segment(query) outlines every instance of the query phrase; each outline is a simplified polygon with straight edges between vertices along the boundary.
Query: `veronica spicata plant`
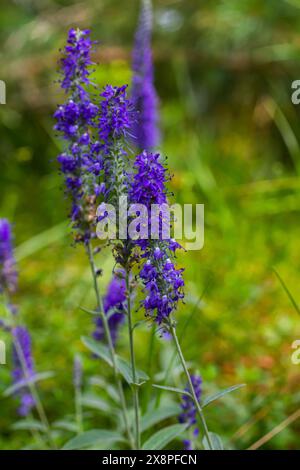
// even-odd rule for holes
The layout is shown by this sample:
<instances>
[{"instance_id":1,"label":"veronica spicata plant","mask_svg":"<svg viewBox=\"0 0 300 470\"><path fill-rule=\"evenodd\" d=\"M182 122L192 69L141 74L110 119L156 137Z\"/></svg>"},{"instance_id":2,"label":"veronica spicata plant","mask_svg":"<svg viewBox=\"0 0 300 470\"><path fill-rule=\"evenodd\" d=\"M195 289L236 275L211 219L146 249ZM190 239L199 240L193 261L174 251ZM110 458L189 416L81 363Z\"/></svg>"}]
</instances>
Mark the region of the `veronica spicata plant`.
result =
<instances>
[{"instance_id":1,"label":"veronica spicata plant","mask_svg":"<svg viewBox=\"0 0 300 470\"><path fill-rule=\"evenodd\" d=\"M170 223L163 210L159 217L159 236L153 239L150 235L151 227L139 225L140 233L134 240L117 236L106 244L105 248L110 247L117 266L105 294L101 292L99 277L102 272L96 267L95 256L100 247L93 248L96 223L108 216L105 207L106 203L114 205L117 213L120 198L126 197L131 204L142 204L150 213L154 205L168 205L170 176L164 159L157 153L153 153L148 149L157 144L156 94L153 85L153 73L150 42L151 34L149 4L145 1L136 38L132 100L127 97L127 85L119 87L108 85L99 94L91 81L91 52L93 43L87 30L70 30L61 62L61 86L67 95L66 102L58 107L54 115L57 121L56 128L65 143L65 150L58 158L65 181L65 191L71 202L70 217L76 241L84 243L90 264L96 300L96 309L89 312L95 315L94 339L84 337L83 342L93 353L94 357L100 358L112 367L122 414L122 427L132 448L140 449L142 431L140 405L140 388L150 378L136 367L134 333L138 324L133 321L133 294L139 282L142 287L142 299L140 304L148 321L163 334L173 338L177 353L188 383L186 390L178 391L184 396L183 409L180 419L182 423L176 425L176 432L181 433L199 418L208 449L214 447L203 412L198 381L189 371L177 337L175 315L180 301L184 299L183 269L176 265L176 251L181 248L176 241L163 235L165 225ZM130 363L116 354L119 327L127 319ZM130 386L132 393L134 416L133 424L129 416L122 376ZM138 141L142 151L134 157L130 143ZM78 366L75 362L75 393L80 394L80 387L76 372ZM82 430L81 412L77 406L78 431ZM164 385L162 389L175 390ZM148 236L143 236L145 229Z\"/></svg>"},{"instance_id":2,"label":"veronica spicata plant","mask_svg":"<svg viewBox=\"0 0 300 470\"><path fill-rule=\"evenodd\" d=\"M91 84L90 80L91 52L93 43L90 38L90 31L70 29L67 42L61 61L61 88L67 92L67 101L62 105L58 106L54 116L57 121L55 128L61 135L65 142L66 150L58 158L65 181L65 190L71 201L71 209L70 216L75 235L75 240L84 243L89 260L96 299L96 308L95 313L98 317L98 328L103 328L121 404L124 424L129 441L132 441L123 386L119 374L113 336L106 313L98 280L101 271L96 268L95 259L95 253L99 251L93 249L91 241L95 236L95 226L97 221L96 210L96 203L100 202L100 194L106 200L110 200L115 191L120 189L118 184L113 187L116 168L124 156L122 142L126 129L130 127L127 121L127 103L125 95L125 89L118 89L107 86L101 94L98 100L98 104L94 104L86 87Z\"/></svg>"}]
</instances>

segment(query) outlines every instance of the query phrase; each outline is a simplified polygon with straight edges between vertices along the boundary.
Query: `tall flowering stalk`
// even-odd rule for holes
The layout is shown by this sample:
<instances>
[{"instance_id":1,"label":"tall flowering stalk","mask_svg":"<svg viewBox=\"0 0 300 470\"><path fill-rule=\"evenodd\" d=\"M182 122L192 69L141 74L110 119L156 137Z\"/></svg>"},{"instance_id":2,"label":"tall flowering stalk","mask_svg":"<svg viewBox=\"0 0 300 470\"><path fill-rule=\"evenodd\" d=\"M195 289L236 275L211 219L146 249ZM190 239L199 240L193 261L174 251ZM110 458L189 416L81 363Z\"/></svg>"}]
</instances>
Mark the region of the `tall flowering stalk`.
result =
<instances>
[{"instance_id":1,"label":"tall flowering stalk","mask_svg":"<svg viewBox=\"0 0 300 470\"><path fill-rule=\"evenodd\" d=\"M102 95L101 112L99 122L99 136L104 154L105 201L113 204L117 208L121 197L127 195L130 182L130 176L128 170L128 150L129 152L128 141L132 138L131 131L132 125L135 119L135 113L133 109L131 101L127 99L126 91L127 87L115 87L107 86ZM131 240L126 239L121 241L119 239L114 246L114 255L117 263L124 269L126 282L126 311L128 323L128 329L132 375L133 384L131 384L135 415L135 445L138 450L140 445L139 388L137 381L134 345L134 331L132 317L130 273L132 264L132 250L133 246Z\"/></svg>"},{"instance_id":2,"label":"tall flowering stalk","mask_svg":"<svg viewBox=\"0 0 300 470\"><path fill-rule=\"evenodd\" d=\"M16 291L18 279L13 249L13 237L10 223L5 219L0 219L0 292L3 296L5 306L10 315L10 323L0 319L0 327L6 331L10 332L13 343L13 365L12 378L14 385L19 386L16 394L20 400L20 405L18 409L18 414L22 417L26 417L30 415L31 411L35 408L48 436L49 444L55 447L50 430L50 426L43 406L33 379L35 375L34 363L31 348L31 339L29 331L23 326L17 325L17 310L11 303L11 295Z\"/></svg>"},{"instance_id":3,"label":"tall flowering stalk","mask_svg":"<svg viewBox=\"0 0 300 470\"><path fill-rule=\"evenodd\" d=\"M133 127L133 141L139 150L150 150L157 145L159 140L158 117L158 100L154 84L153 62L151 45L152 27L152 9L150 0L143 0L137 31L136 31L132 62L133 75L131 95L134 107L137 112L137 118Z\"/></svg>"},{"instance_id":4,"label":"tall flowering stalk","mask_svg":"<svg viewBox=\"0 0 300 470\"><path fill-rule=\"evenodd\" d=\"M102 323L113 366L115 380L118 388L124 423L129 440L131 441L131 433L127 415L126 405L122 382L119 377L113 340L98 283L99 272L96 267L91 239L95 237L96 209L100 196L106 199L112 192L110 186L111 181L109 177L110 167L108 160L112 145L115 152L115 143L123 134L116 131L126 127L126 123L119 121L119 114L114 116L115 107L118 101L122 111L124 93L107 87L101 95L98 105L94 104L86 88L87 85L91 85L90 79L91 53L93 44L88 30L70 29L61 64L61 86L67 93L67 102L59 107L54 115L57 122L54 129L59 132L66 143L66 150L58 158L65 181L65 190L71 201L71 209L70 216L75 235L75 241L84 243L89 260L97 304L96 308ZM121 151L118 147L118 162L121 158Z\"/></svg>"},{"instance_id":5,"label":"tall flowering stalk","mask_svg":"<svg viewBox=\"0 0 300 470\"><path fill-rule=\"evenodd\" d=\"M173 239L164 239L163 234L164 214L162 210L159 228L158 239L138 240L144 262L140 271L139 276L144 285L146 296L142 303L147 317L158 325L165 332L172 336L178 354L192 394L194 404L201 420L208 444L212 449L212 444L203 412L201 407L176 334L176 323L173 317L180 300L184 298L183 288L184 284L182 276L183 270L175 267L175 253L180 245ZM166 185L170 178L159 154L144 152L136 157L135 166L136 171L133 177L129 193L131 202L144 204L150 212L154 204L161 205L167 203L167 189Z\"/></svg>"},{"instance_id":6,"label":"tall flowering stalk","mask_svg":"<svg viewBox=\"0 0 300 470\"><path fill-rule=\"evenodd\" d=\"M92 63L90 55L93 44L87 29L83 31L70 29L63 57L61 61L62 75L60 82L62 88L67 94L67 101L59 106L53 115L56 120L55 130L62 136L66 144L65 151L57 157L65 182L65 191L71 202L70 216L74 232L74 237L77 242L87 243L92 237L94 232L93 227L95 222L96 196L102 191L98 181L102 167L99 151L99 143L93 138L91 130L95 124L95 119L98 113L98 108L92 101L90 96L85 87L90 84L90 71L89 67Z\"/></svg>"}]
</instances>

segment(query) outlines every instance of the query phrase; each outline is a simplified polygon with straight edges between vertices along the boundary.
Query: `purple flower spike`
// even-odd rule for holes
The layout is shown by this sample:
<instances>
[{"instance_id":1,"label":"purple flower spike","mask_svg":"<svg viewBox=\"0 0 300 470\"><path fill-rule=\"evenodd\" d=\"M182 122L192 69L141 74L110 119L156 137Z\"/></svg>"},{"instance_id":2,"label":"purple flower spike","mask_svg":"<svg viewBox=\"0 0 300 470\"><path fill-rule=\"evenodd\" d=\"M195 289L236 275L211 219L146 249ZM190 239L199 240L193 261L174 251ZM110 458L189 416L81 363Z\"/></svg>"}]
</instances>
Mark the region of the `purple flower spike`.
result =
<instances>
[{"instance_id":1,"label":"purple flower spike","mask_svg":"<svg viewBox=\"0 0 300 470\"><path fill-rule=\"evenodd\" d=\"M182 395L181 400L182 400L181 405L182 412L178 418L180 423L187 423L189 428L193 428L193 436L197 437L199 433L199 430L197 426L197 410L195 406L194 401L190 397L186 395ZM195 375L191 375L191 379L196 396L198 401L200 401L202 393L202 377ZM184 440L183 442L185 450L193 450L192 440ZM187 392L191 392L189 385L185 389Z\"/></svg>"},{"instance_id":2,"label":"purple flower spike","mask_svg":"<svg viewBox=\"0 0 300 470\"><path fill-rule=\"evenodd\" d=\"M109 285L108 286L106 294L103 300L104 311L106 315L109 315L108 323L110 330L113 343L115 344L117 340L119 329L125 319L125 308L124 304L126 300L126 284L122 270L114 275ZM102 341L105 337L105 333L103 323L101 318L96 318L96 327L95 331L93 335L96 340Z\"/></svg>"},{"instance_id":3,"label":"purple flower spike","mask_svg":"<svg viewBox=\"0 0 300 470\"><path fill-rule=\"evenodd\" d=\"M166 169L160 160L160 154L147 153L145 150L144 152L136 156L134 165L136 170L129 193L131 200L136 203L143 204L149 209L151 208L151 204L162 204L167 201L166 194L166 182L169 180Z\"/></svg>"},{"instance_id":4,"label":"purple flower spike","mask_svg":"<svg viewBox=\"0 0 300 470\"><path fill-rule=\"evenodd\" d=\"M54 128L66 142L65 150L57 159L64 178L66 195L71 199L70 219L75 233L75 241L87 243L94 235L94 226L96 222L96 199L99 194L100 174L103 168L99 142L94 139L93 132L96 126L96 118L99 112L99 107L92 102L89 94L84 87L90 83L90 72L89 67L92 63L90 56L93 44L87 29L83 31L71 29L68 36L67 44L64 50L64 57L60 60L62 71L61 87L69 94L65 103L59 106L54 114L56 121Z\"/></svg>"},{"instance_id":5,"label":"purple flower spike","mask_svg":"<svg viewBox=\"0 0 300 470\"><path fill-rule=\"evenodd\" d=\"M156 91L154 85L153 63L151 46L152 26L152 15L151 2L148 0L144 0L135 37L135 43L133 53L133 61L132 65L133 71L132 92L132 99L134 107L138 114L137 119L133 127L134 142L137 147L142 150L149 150L156 146L159 140L158 119L158 101Z\"/></svg>"},{"instance_id":6,"label":"purple flower spike","mask_svg":"<svg viewBox=\"0 0 300 470\"><path fill-rule=\"evenodd\" d=\"M17 277L16 265L13 253L12 232L10 223L5 219L0 219L0 293L6 291L10 293L16 292L18 275Z\"/></svg>"},{"instance_id":7,"label":"purple flower spike","mask_svg":"<svg viewBox=\"0 0 300 470\"><path fill-rule=\"evenodd\" d=\"M12 375L14 384L17 384L22 381L32 377L35 373L31 349L31 339L28 330L24 327L19 326L12 329L12 333L14 338L18 345L18 350L14 344L13 351L13 358L14 368ZM28 415L31 410L35 405L35 401L26 385L17 391L17 393L20 398L21 403L18 409L18 414L23 417ZM26 375L24 372L22 363L24 360L24 368L26 368ZM22 354L22 359L20 358L20 354Z\"/></svg>"},{"instance_id":8,"label":"purple flower spike","mask_svg":"<svg viewBox=\"0 0 300 470\"><path fill-rule=\"evenodd\" d=\"M173 262L175 250L180 246L173 240L163 239L162 235L163 215L160 217L159 240L145 239L137 240L136 243L142 251L142 257L146 260L140 271L139 275L145 287L146 299L142 302L147 316L153 319L161 326L169 316L177 307L178 301L184 297L183 290L184 282L182 276L183 269L176 269ZM129 193L129 198L131 203L143 204L147 207L149 215L153 204L161 205L167 203L167 191L166 184L170 179L166 169L161 161L159 154L153 154L145 151L137 156L134 164L136 171L132 178Z\"/></svg>"},{"instance_id":9,"label":"purple flower spike","mask_svg":"<svg viewBox=\"0 0 300 470\"><path fill-rule=\"evenodd\" d=\"M61 86L68 91L74 86L75 82L79 84L89 84L89 77L88 66L92 64L90 57L91 49L93 44L90 39L90 30L77 30L72 28L69 32L67 42L65 49L65 57L61 60L64 76Z\"/></svg>"}]
</instances>

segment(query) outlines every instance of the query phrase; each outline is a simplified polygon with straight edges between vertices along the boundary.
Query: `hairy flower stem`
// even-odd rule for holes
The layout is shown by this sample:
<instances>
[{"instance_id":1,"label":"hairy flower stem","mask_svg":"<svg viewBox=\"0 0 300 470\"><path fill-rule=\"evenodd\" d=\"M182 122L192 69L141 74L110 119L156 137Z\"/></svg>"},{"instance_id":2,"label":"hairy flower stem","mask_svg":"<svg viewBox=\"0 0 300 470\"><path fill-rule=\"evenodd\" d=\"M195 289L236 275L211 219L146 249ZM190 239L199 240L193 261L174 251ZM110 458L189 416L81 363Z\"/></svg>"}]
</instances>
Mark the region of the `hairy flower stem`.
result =
<instances>
[{"instance_id":1,"label":"hairy flower stem","mask_svg":"<svg viewBox=\"0 0 300 470\"><path fill-rule=\"evenodd\" d=\"M133 327L132 323L131 302L130 288L129 273L130 272L126 271L126 277L127 299L127 305L128 325L130 348L130 356L131 362L133 383L132 386L132 391L134 404L135 416L136 445L136 449L139 450L140 448L140 424L139 419L140 421L139 414L139 392L137 382L136 371L134 350Z\"/></svg>"},{"instance_id":2,"label":"hairy flower stem","mask_svg":"<svg viewBox=\"0 0 300 470\"><path fill-rule=\"evenodd\" d=\"M171 319L169 319L169 323L170 329L176 348L181 363L186 376L193 399L195 405L203 427L204 433L206 437L210 450L213 450L213 446L205 418L202 408L197 398L191 378L190 374L187 367L180 345L178 339L175 326L174 325L174 321Z\"/></svg>"},{"instance_id":3,"label":"hairy flower stem","mask_svg":"<svg viewBox=\"0 0 300 470\"><path fill-rule=\"evenodd\" d=\"M113 367L114 375L118 390L122 411L124 423L126 431L131 447L134 448L133 439L131 433L127 414L127 410L124 392L122 383L118 375L118 372L116 360L116 356L111 335L108 323L107 318L104 312L102 297L101 297L97 280L97 276L95 264L91 246L91 244L87 242L87 251L90 263L93 280L97 303L97 309L99 313L101 319L103 323L105 334L108 345L112 363Z\"/></svg>"}]
</instances>

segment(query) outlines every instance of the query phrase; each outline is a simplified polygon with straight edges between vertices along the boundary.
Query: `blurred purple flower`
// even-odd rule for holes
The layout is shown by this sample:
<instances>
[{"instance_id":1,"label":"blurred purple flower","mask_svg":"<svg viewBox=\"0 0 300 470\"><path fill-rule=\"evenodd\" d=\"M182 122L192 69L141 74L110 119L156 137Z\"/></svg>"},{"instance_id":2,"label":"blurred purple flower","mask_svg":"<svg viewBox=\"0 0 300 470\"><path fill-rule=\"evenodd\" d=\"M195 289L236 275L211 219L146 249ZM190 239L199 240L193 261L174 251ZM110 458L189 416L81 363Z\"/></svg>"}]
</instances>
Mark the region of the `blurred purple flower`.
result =
<instances>
[{"instance_id":1,"label":"blurred purple flower","mask_svg":"<svg viewBox=\"0 0 300 470\"><path fill-rule=\"evenodd\" d=\"M14 342L18 344L18 349L14 343L13 352L13 358L14 368L12 372L13 383L16 384L34 376L35 372L34 367L31 349L31 340L29 332L25 327L18 326L12 329L12 334L14 338ZM27 416L31 410L35 405L34 399L26 385L18 390L17 394L20 398L21 403L17 413L21 416Z\"/></svg>"},{"instance_id":2,"label":"blurred purple flower","mask_svg":"<svg viewBox=\"0 0 300 470\"><path fill-rule=\"evenodd\" d=\"M17 285L18 275L17 277L16 265L13 252L12 233L11 226L7 219L0 219L0 293L6 291L10 293L15 292Z\"/></svg>"},{"instance_id":3,"label":"blurred purple flower","mask_svg":"<svg viewBox=\"0 0 300 470\"><path fill-rule=\"evenodd\" d=\"M158 119L158 100L154 84L153 63L151 46L152 26L152 12L150 0L144 0L139 19L138 27L136 31L132 65L133 71L133 75L131 95L134 107L138 114L132 130L134 137L133 141L140 150L149 150L156 146L159 140Z\"/></svg>"},{"instance_id":4,"label":"blurred purple flower","mask_svg":"<svg viewBox=\"0 0 300 470\"><path fill-rule=\"evenodd\" d=\"M195 438L199 434L199 430L197 426L197 411L196 407L192 398L186 395L182 395L181 400L181 406L182 412L178 418L180 423L187 423L189 428L193 428L193 435ZM191 375L191 379L197 400L200 401L202 393L202 380L201 376L195 375ZM185 450L193 450L192 441L190 440L184 440L183 442ZM191 392L190 386L188 384L184 391Z\"/></svg>"},{"instance_id":5,"label":"blurred purple flower","mask_svg":"<svg viewBox=\"0 0 300 470\"><path fill-rule=\"evenodd\" d=\"M106 294L103 299L103 304L105 315L109 315L108 323L113 343L115 344L117 340L119 329L125 319L125 308L124 304L126 300L126 283L123 275L123 271L120 270L119 272L115 273L107 288ZM96 320L96 328L93 335L96 340L101 341L106 337L102 320L99 316Z\"/></svg>"}]
</instances>

